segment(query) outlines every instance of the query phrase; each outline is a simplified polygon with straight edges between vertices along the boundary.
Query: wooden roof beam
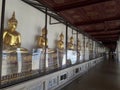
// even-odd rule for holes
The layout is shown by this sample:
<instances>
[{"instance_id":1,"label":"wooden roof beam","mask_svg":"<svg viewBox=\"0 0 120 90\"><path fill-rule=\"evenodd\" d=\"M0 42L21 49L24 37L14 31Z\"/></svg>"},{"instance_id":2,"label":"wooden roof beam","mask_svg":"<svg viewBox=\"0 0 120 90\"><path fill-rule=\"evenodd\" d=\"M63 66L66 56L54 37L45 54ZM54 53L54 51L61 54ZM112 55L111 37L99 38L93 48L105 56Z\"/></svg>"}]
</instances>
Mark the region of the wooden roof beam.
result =
<instances>
[{"instance_id":1,"label":"wooden roof beam","mask_svg":"<svg viewBox=\"0 0 120 90\"><path fill-rule=\"evenodd\" d=\"M102 19L93 20L82 22L78 22L72 23L77 26L88 25L101 23L107 22L107 21L120 20L120 16L113 16L115 17L111 17Z\"/></svg>"},{"instance_id":2,"label":"wooden roof beam","mask_svg":"<svg viewBox=\"0 0 120 90\"><path fill-rule=\"evenodd\" d=\"M99 34L93 35L89 34L93 37L102 36L100 37L104 36L113 35L119 35L119 33L109 33L111 34L106 33L104 34Z\"/></svg>"},{"instance_id":3,"label":"wooden roof beam","mask_svg":"<svg viewBox=\"0 0 120 90\"><path fill-rule=\"evenodd\" d=\"M109 35L120 34L120 30L115 30L117 31L105 31L97 32L89 33L90 35L94 36L98 35L96 36L101 35Z\"/></svg>"},{"instance_id":4,"label":"wooden roof beam","mask_svg":"<svg viewBox=\"0 0 120 90\"><path fill-rule=\"evenodd\" d=\"M104 38L108 39L111 39L116 37L116 38L120 36L118 35L104 35L102 36L95 36L93 37L97 39L101 38L106 39Z\"/></svg>"},{"instance_id":5,"label":"wooden roof beam","mask_svg":"<svg viewBox=\"0 0 120 90\"><path fill-rule=\"evenodd\" d=\"M118 40L120 38L117 37L113 37L115 38L110 39L112 38L107 39L103 38L95 38L98 40L104 42L113 42Z\"/></svg>"},{"instance_id":6,"label":"wooden roof beam","mask_svg":"<svg viewBox=\"0 0 120 90\"><path fill-rule=\"evenodd\" d=\"M112 39L110 38L104 39L106 38L102 39L104 38L99 38L99 40L108 41L108 40L111 41L115 41L119 39L118 37L113 37Z\"/></svg>"},{"instance_id":7,"label":"wooden roof beam","mask_svg":"<svg viewBox=\"0 0 120 90\"><path fill-rule=\"evenodd\" d=\"M105 29L97 29L99 30L95 29L97 30L91 29L93 30L84 30L85 32L90 33L97 32L98 33L104 31L106 30ZM105 31L115 31L120 30L120 27L114 27L116 28L108 29Z\"/></svg>"},{"instance_id":8,"label":"wooden roof beam","mask_svg":"<svg viewBox=\"0 0 120 90\"><path fill-rule=\"evenodd\" d=\"M86 1L78 2L75 3L64 5L56 7L54 7L54 10L58 12L67 10L71 9L78 8L86 6L95 4L109 1L113 1L111 0L90 0Z\"/></svg>"}]
</instances>

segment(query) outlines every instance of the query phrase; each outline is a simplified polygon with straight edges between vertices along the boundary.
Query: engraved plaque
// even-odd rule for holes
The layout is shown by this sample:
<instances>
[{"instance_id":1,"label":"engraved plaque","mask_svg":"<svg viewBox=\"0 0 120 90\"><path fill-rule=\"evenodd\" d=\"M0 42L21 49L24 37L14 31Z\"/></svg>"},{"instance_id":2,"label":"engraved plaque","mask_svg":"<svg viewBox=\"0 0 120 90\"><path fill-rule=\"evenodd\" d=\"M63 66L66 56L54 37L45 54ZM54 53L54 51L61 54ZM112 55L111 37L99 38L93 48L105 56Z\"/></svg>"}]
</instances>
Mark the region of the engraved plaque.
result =
<instances>
[{"instance_id":1,"label":"engraved plaque","mask_svg":"<svg viewBox=\"0 0 120 90\"><path fill-rule=\"evenodd\" d=\"M13 74L18 72L18 68L17 55L16 53L5 53L5 51L2 55L2 76Z\"/></svg>"},{"instance_id":2,"label":"engraved plaque","mask_svg":"<svg viewBox=\"0 0 120 90\"><path fill-rule=\"evenodd\" d=\"M32 70L39 70L40 64L40 57L42 49L40 49L34 50L33 48L32 59Z\"/></svg>"},{"instance_id":3,"label":"engraved plaque","mask_svg":"<svg viewBox=\"0 0 120 90\"><path fill-rule=\"evenodd\" d=\"M32 55L28 53L22 53L22 72L24 72L31 71L32 67Z\"/></svg>"},{"instance_id":4,"label":"engraved plaque","mask_svg":"<svg viewBox=\"0 0 120 90\"><path fill-rule=\"evenodd\" d=\"M48 57L47 61L48 63L48 67L46 67L48 71L49 69L49 71L57 68L59 67L58 63L59 64L57 59L57 55L56 51L53 50L53 52L48 52Z\"/></svg>"},{"instance_id":5,"label":"engraved plaque","mask_svg":"<svg viewBox=\"0 0 120 90\"><path fill-rule=\"evenodd\" d=\"M44 49L41 50L40 61L40 67L39 65L40 69L41 73L42 72L46 71L46 69L48 66L48 53L45 54L45 51ZM49 49L46 49L46 53L48 50ZM46 54L46 59L45 61L45 56Z\"/></svg>"},{"instance_id":6,"label":"engraved plaque","mask_svg":"<svg viewBox=\"0 0 120 90\"><path fill-rule=\"evenodd\" d=\"M59 63L59 67L63 67L66 66L66 55L64 50L61 50L57 49L57 59Z\"/></svg>"},{"instance_id":7,"label":"engraved plaque","mask_svg":"<svg viewBox=\"0 0 120 90\"><path fill-rule=\"evenodd\" d=\"M18 47L17 51L17 55L18 65L18 73L31 71L32 67L32 54L28 53L22 53L19 49Z\"/></svg>"}]
</instances>

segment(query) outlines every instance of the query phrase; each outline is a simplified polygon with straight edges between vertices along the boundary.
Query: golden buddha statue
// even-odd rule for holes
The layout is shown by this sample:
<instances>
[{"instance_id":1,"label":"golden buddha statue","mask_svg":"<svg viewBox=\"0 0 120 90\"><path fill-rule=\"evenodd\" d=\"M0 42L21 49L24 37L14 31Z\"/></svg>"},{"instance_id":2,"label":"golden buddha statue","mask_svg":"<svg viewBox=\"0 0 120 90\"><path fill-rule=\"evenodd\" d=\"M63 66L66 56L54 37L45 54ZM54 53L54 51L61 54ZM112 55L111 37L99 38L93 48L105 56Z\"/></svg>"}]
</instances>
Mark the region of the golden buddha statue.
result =
<instances>
[{"instance_id":1,"label":"golden buddha statue","mask_svg":"<svg viewBox=\"0 0 120 90\"><path fill-rule=\"evenodd\" d=\"M73 41L74 43L74 38L72 37L70 37L70 42L68 44L68 49L70 50L74 50L74 46Z\"/></svg>"},{"instance_id":2,"label":"golden buddha statue","mask_svg":"<svg viewBox=\"0 0 120 90\"><path fill-rule=\"evenodd\" d=\"M7 51L16 51L17 49L18 47L20 51L27 51L27 49L21 48L21 36L19 32L15 31L17 27L18 22L15 17L15 13L14 11L12 16L8 21L8 29L4 30L3 35L3 49Z\"/></svg>"},{"instance_id":3,"label":"golden buddha statue","mask_svg":"<svg viewBox=\"0 0 120 90\"><path fill-rule=\"evenodd\" d=\"M48 47L47 39L46 41L45 38L46 33L47 34L46 30L47 31L45 28L45 26L42 30L42 35L38 37L37 43L37 47L40 48L45 48L45 40L46 42L46 47Z\"/></svg>"},{"instance_id":4,"label":"golden buddha statue","mask_svg":"<svg viewBox=\"0 0 120 90\"><path fill-rule=\"evenodd\" d=\"M79 39L78 40L78 50L81 50L81 43Z\"/></svg>"},{"instance_id":5,"label":"golden buddha statue","mask_svg":"<svg viewBox=\"0 0 120 90\"><path fill-rule=\"evenodd\" d=\"M61 50L64 49L64 41L63 43L64 36L62 32L60 35L60 40L57 41L57 48Z\"/></svg>"}]
</instances>

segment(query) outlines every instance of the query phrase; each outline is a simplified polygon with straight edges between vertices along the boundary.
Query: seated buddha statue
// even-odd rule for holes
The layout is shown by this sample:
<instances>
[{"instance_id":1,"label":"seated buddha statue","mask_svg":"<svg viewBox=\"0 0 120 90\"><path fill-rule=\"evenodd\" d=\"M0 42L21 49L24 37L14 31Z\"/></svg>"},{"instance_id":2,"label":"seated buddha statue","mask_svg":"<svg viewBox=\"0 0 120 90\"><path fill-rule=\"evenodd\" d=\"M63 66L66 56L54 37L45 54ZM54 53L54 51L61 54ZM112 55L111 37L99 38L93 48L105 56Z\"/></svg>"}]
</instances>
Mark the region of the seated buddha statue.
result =
<instances>
[{"instance_id":1,"label":"seated buddha statue","mask_svg":"<svg viewBox=\"0 0 120 90\"><path fill-rule=\"evenodd\" d=\"M46 41L46 47L48 47L48 43L47 40L45 40L45 37L47 33L46 31L47 31L45 28L45 26L42 30L42 35L38 37L37 43L37 47L40 48L45 48L45 43Z\"/></svg>"},{"instance_id":2,"label":"seated buddha statue","mask_svg":"<svg viewBox=\"0 0 120 90\"><path fill-rule=\"evenodd\" d=\"M13 52L14 52L18 49L16 48L19 48L19 51L24 52L29 51L27 49L23 48L21 48L21 37L20 33L16 31L17 26L18 22L15 17L15 13L14 11L12 16L8 21L8 28L4 30L3 35L3 50L10 52L8 51Z\"/></svg>"},{"instance_id":3,"label":"seated buddha statue","mask_svg":"<svg viewBox=\"0 0 120 90\"><path fill-rule=\"evenodd\" d=\"M68 44L68 49L70 50L74 50L74 43L73 45L74 40L73 37L70 37L70 42Z\"/></svg>"},{"instance_id":4,"label":"seated buddha statue","mask_svg":"<svg viewBox=\"0 0 120 90\"><path fill-rule=\"evenodd\" d=\"M57 41L57 47L59 50L63 50L64 48L64 41L63 43L64 36L62 32L60 35L60 40Z\"/></svg>"}]
</instances>

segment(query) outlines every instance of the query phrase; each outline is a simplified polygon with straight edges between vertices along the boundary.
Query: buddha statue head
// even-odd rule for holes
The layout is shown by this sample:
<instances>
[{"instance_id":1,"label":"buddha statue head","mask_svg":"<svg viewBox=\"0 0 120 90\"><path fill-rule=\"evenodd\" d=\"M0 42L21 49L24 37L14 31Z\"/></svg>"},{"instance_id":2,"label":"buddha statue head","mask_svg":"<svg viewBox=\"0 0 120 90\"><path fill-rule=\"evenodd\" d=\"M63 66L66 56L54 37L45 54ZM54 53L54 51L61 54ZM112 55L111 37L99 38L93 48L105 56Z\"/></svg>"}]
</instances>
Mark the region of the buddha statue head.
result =
<instances>
[{"instance_id":1,"label":"buddha statue head","mask_svg":"<svg viewBox=\"0 0 120 90\"><path fill-rule=\"evenodd\" d=\"M10 31L14 32L16 30L18 22L17 21L15 17L15 13L14 11L12 16L8 21L8 27Z\"/></svg>"},{"instance_id":2,"label":"buddha statue head","mask_svg":"<svg viewBox=\"0 0 120 90\"><path fill-rule=\"evenodd\" d=\"M62 41L64 38L64 36L62 32L60 35L60 40Z\"/></svg>"},{"instance_id":3,"label":"buddha statue head","mask_svg":"<svg viewBox=\"0 0 120 90\"><path fill-rule=\"evenodd\" d=\"M47 33L47 31L45 27L42 29L42 36L45 36Z\"/></svg>"}]
</instances>

